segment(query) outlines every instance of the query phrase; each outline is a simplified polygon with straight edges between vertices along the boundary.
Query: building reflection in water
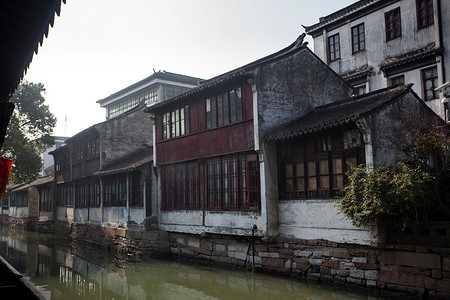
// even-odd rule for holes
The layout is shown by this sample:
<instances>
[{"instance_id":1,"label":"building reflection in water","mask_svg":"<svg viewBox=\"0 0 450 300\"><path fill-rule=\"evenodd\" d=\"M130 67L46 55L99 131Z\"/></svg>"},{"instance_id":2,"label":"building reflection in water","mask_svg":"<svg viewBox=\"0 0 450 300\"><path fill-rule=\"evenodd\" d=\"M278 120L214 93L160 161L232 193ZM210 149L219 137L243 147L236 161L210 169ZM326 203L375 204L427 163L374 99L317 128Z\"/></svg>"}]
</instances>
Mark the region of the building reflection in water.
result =
<instances>
[{"instance_id":1,"label":"building reflection in water","mask_svg":"<svg viewBox=\"0 0 450 300\"><path fill-rule=\"evenodd\" d=\"M53 235L48 235L12 232L4 227L0 234L0 254L20 272L30 277L32 282L46 294L49 299L225 299L269 299L278 298L287 299L291 298L308 299L376 299L375 297L343 290L335 290L331 287L307 284L298 280L263 274L253 274L242 271L235 271L199 266L173 261L151 259L143 261L136 261L111 255L104 249L91 249L85 246L72 246Z\"/></svg>"}]
</instances>

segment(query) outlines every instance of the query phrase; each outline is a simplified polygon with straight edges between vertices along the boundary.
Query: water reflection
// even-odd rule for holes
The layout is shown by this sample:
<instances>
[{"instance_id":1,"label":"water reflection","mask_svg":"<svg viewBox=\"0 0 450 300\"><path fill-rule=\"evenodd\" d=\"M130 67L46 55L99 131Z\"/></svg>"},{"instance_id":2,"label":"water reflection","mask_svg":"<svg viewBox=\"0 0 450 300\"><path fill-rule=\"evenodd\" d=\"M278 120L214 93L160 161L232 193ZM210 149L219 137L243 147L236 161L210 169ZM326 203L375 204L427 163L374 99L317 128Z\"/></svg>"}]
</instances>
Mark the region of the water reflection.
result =
<instances>
[{"instance_id":1,"label":"water reflection","mask_svg":"<svg viewBox=\"0 0 450 300\"><path fill-rule=\"evenodd\" d=\"M115 256L105 250L93 249L86 246L70 246L69 243L53 235L22 232L13 232L7 228L0 230L0 254L6 259L19 271L29 276L34 284L44 291L49 299L276 299L378 299L367 295L316 284L309 284L288 278L258 274L253 275L249 272L228 270L198 266L180 262L152 259L137 261L127 257Z\"/></svg>"}]
</instances>

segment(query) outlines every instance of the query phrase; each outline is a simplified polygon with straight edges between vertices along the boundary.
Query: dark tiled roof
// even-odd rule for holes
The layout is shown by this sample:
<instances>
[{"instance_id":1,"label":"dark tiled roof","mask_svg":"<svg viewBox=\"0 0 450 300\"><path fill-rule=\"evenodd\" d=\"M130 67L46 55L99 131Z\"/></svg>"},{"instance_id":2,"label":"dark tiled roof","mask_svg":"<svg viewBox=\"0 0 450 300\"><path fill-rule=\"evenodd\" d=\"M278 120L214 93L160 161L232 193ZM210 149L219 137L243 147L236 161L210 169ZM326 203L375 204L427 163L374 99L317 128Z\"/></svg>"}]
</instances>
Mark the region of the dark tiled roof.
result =
<instances>
[{"instance_id":1,"label":"dark tiled roof","mask_svg":"<svg viewBox=\"0 0 450 300\"><path fill-rule=\"evenodd\" d=\"M122 158L116 160L106 166L102 170L98 171L93 174L95 176L102 176L115 174L134 170L137 168L153 161L153 155L152 148L144 148L146 149L141 149Z\"/></svg>"},{"instance_id":2,"label":"dark tiled roof","mask_svg":"<svg viewBox=\"0 0 450 300\"><path fill-rule=\"evenodd\" d=\"M299 36L297 40L289 46L275 53L228 72L202 82L201 85L185 93L149 107L146 111L151 112L160 108L187 98L191 96L203 93L220 85L230 83L238 80L253 77L250 73L254 68L277 60L294 53L303 49L307 49L307 42L303 43L303 40L305 35L304 33Z\"/></svg>"},{"instance_id":3,"label":"dark tiled roof","mask_svg":"<svg viewBox=\"0 0 450 300\"><path fill-rule=\"evenodd\" d=\"M55 14L60 15L61 0L6 0L2 0L0 6L0 79L0 98L5 98L13 93L23 76L32 60L33 54L38 52L39 45L42 45L44 37L48 36L49 26L53 26L54 22Z\"/></svg>"},{"instance_id":4,"label":"dark tiled roof","mask_svg":"<svg viewBox=\"0 0 450 300\"><path fill-rule=\"evenodd\" d=\"M7 190L12 192L13 191L19 191L28 189L28 188L42 185L51 183L52 182L53 182L54 177L52 176L47 176L49 177L45 177L39 178L35 180L30 183L26 184L17 184L11 185L7 187Z\"/></svg>"},{"instance_id":5,"label":"dark tiled roof","mask_svg":"<svg viewBox=\"0 0 450 300\"><path fill-rule=\"evenodd\" d=\"M440 54L443 52L443 48L438 49L434 48L434 42L433 44L421 49L394 57L386 58L384 62L380 67L383 72L392 68L412 62L420 60L431 56L435 56Z\"/></svg>"},{"instance_id":6,"label":"dark tiled roof","mask_svg":"<svg viewBox=\"0 0 450 300\"><path fill-rule=\"evenodd\" d=\"M331 127L335 127L343 124L356 121L359 118L369 114L389 103L401 97L410 91L412 85L401 85L380 90L364 95L317 107L312 111L302 117L281 126L275 129L265 136L265 140L267 141L291 138L305 134L324 130Z\"/></svg>"},{"instance_id":7,"label":"dark tiled roof","mask_svg":"<svg viewBox=\"0 0 450 300\"><path fill-rule=\"evenodd\" d=\"M370 66L369 66L366 64L360 68L344 73L340 74L340 75L344 80L349 81L366 76L371 72L373 68Z\"/></svg>"},{"instance_id":8,"label":"dark tiled roof","mask_svg":"<svg viewBox=\"0 0 450 300\"><path fill-rule=\"evenodd\" d=\"M310 26L303 26L305 29L306 33L310 34L310 32L311 32L318 29L325 25L333 22L334 21L344 17L345 16L355 12L365 7L371 3L373 2L377 2L379 0L361 0L354 3L335 12L324 17L319 18L319 23L314 24ZM380 1L384 1L386 0L382 0Z\"/></svg>"}]
</instances>

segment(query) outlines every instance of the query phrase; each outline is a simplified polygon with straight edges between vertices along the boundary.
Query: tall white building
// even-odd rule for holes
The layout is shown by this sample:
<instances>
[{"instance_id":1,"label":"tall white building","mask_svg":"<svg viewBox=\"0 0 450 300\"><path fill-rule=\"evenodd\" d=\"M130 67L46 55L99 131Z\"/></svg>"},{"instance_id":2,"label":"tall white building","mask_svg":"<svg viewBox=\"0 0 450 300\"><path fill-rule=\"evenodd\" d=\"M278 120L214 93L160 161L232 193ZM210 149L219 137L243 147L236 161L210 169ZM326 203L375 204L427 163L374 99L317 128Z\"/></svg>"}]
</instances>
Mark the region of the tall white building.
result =
<instances>
[{"instance_id":1,"label":"tall white building","mask_svg":"<svg viewBox=\"0 0 450 300\"><path fill-rule=\"evenodd\" d=\"M354 86L359 94L365 93L399 83L414 83L413 89L435 112L444 117L443 105L441 103L442 95L435 89L450 80L450 40L449 36L450 22L450 1L446 0L360 0L353 4L320 19L318 23L310 26L305 26L306 33L313 37L314 45L314 52L334 70Z\"/></svg>"},{"instance_id":2,"label":"tall white building","mask_svg":"<svg viewBox=\"0 0 450 300\"><path fill-rule=\"evenodd\" d=\"M106 118L108 119L113 118L135 107L143 100L144 100L147 106L164 101L178 95L188 91L199 84L200 79L194 77L162 71L155 72L150 76L111 95L97 101L101 107L106 109Z\"/></svg>"}]
</instances>

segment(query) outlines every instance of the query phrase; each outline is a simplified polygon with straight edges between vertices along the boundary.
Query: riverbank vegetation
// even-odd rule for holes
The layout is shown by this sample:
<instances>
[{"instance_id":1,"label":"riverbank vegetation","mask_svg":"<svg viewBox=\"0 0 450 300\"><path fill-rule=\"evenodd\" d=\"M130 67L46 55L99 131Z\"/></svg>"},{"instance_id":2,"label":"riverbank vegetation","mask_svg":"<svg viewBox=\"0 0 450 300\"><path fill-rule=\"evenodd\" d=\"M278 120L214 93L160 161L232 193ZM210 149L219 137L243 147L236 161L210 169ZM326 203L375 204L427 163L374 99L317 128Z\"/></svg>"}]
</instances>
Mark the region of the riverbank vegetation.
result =
<instances>
[{"instance_id":1,"label":"riverbank vegetation","mask_svg":"<svg viewBox=\"0 0 450 300\"><path fill-rule=\"evenodd\" d=\"M448 124L444 126L435 126L429 123L425 123L419 130L404 130L394 143L402 155L392 163L369 172L364 166L353 166L347 174L348 182L338 203L339 209L357 226L365 227L375 222L384 226L389 226L393 229L403 230L408 226L426 223L432 221L449 221L450 214L450 145Z\"/></svg>"}]
</instances>

